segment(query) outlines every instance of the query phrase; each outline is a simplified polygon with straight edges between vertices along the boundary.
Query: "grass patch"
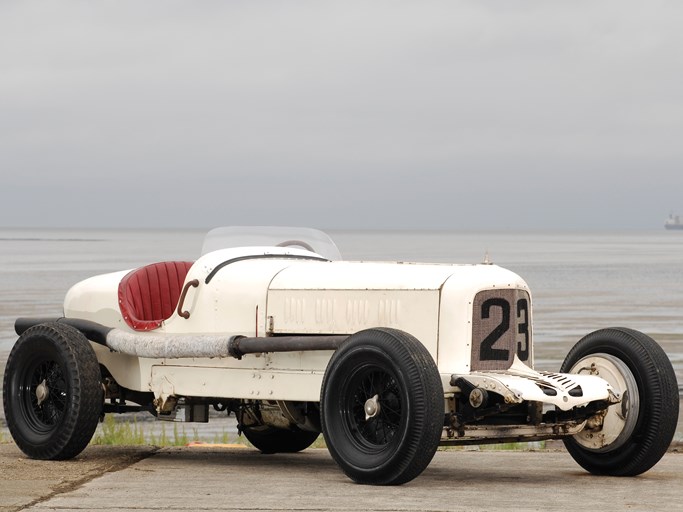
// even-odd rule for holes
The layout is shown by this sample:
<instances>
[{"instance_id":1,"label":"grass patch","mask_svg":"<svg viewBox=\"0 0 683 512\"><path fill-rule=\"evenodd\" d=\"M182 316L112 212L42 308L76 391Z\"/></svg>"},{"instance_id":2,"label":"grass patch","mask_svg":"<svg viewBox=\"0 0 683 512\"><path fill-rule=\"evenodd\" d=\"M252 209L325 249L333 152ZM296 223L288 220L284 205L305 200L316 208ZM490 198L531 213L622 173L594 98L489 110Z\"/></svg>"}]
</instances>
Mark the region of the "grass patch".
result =
<instances>
[{"instance_id":1,"label":"grass patch","mask_svg":"<svg viewBox=\"0 0 683 512\"><path fill-rule=\"evenodd\" d=\"M224 429L221 434L214 434L214 437L211 442L213 444L227 444L231 443L230 436Z\"/></svg>"},{"instance_id":2,"label":"grass patch","mask_svg":"<svg viewBox=\"0 0 683 512\"><path fill-rule=\"evenodd\" d=\"M327 446L323 435L322 434L318 436L318 437L313 443L310 447L313 448L323 448L327 449Z\"/></svg>"},{"instance_id":3,"label":"grass patch","mask_svg":"<svg viewBox=\"0 0 683 512\"><path fill-rule=\"evenodd\" d=\"M529 451L544 450L546 445L546 441L534 441L532 442L514 442L494 444L470 445L453 445L441 446L437 449L444 451L448 451L452 450L459 451Z\"/></svg>"},{"instance_id":4,"label":"grass patch","mask_svg":"<svg viewBox=\"0 0 683 512\"><path fill-rule=\"evenodd\" d=\"M251 443L247 440L245 436L239 435L232 435L224 430L219 434L214 434L213 439L209 442L212 444L237 444L245 446L252 447Z\"/></svg>"},{"instance_id":5,"label":"grass patch","mask_svg":"<svg viewBox=\"0 0 683 512\"><path fill-rule=\"evenodd\" d=\"M516 442L485 445L481 445L479 449L487 451L528 451L541 450L545 448L545 441L535 441L531 442Z\"/></svg>"},{"instance_id":6,"label":"grass patch","mask_svg":"<svg viewBox=\"0 0 683 512\"><path fill-rule=\"evenodd\" d=\"M193 442L206 442L210 444L241 444L247 446L251 446L244 436L232 435L224 430L220 433L213 434L213 439L201 438L197 428L193 428L188 432L184 425L175 422L171 423L165 422L145 422L139 423L136 419L123 421L117 421L114 414L107 414L100 428L93 438L92 444L99 445L113 445L130 446L151 445L160 447L183 446ZM160 428L155 429L154 426L159 426Z\"/></svg>"},{"instance_id":7,"label":"grass patch","mask_svg":"<svg viewBox=\"0 0 683 512\"><path fill-rule=\"evenodd\" d=\"M196 429L193 429L194 434L191 440L185 430L184 426L179 429L178 423L173 423L172 436L169 436L166 431L166 423L161 423L161 432L158 437L153 434L150 434L150 443L153 445L162 447L173 446L184 446L193 441L198 441L199 439L198 434Z\"/></svg>"},{"instance_id":8,"label":"grass patch","mask_svg":"<svg viewBox=\"0 0 683 512\"><path fill-rule=\"evenodd\" d=\"M114 416L110 414L105 416L102 426L101 432L97 433L92 440L92 444L99 445L146 445L144 431L143 426L138 424L137 420L122 422L115 421Z\"/></svg>"},{"instance_id":9,"label":"grass patch","mask_svg":"<svg viewBox=\"0 0 683 512\"><path fill-rule=\"evenodd\" d=\"M151 431L147 436L142 425L135 420L131 421L116 421L113 414L105 416L102 426L101 431L96 434L92 440L92 444L99 445L121 445L128 446L151 445L162 447L173 446L183 446L192 441L197 441L199 437L196 429L193 429L193 433L190 438L184 427L179 428L177 423L173 423L172 433L167 433L167 427L165 423L161 423L161 431L158 435Z\"/></svg>"}]
</instances>

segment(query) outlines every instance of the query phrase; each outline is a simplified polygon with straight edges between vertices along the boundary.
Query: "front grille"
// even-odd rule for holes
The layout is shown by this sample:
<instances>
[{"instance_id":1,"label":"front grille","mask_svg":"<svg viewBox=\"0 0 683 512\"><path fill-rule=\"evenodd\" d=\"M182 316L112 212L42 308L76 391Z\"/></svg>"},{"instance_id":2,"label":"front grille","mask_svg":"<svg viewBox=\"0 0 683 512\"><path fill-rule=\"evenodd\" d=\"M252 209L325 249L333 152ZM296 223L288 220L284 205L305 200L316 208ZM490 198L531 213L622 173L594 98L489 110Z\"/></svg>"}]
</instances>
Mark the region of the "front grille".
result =
<instances>
[{"instance_id":1,"label":"front grille","mask_svg":"<svg viewBox=\"0 0 683 512\"><path fill-rule=\"evenodd\" d=\"M520 360L526 362L531 361L531 311L529 294L525 290L515 289L491 289L478 292L473 300L471 369L474 371L503 370L510 368L516 353Z\"/></svg>"}]
</instances>

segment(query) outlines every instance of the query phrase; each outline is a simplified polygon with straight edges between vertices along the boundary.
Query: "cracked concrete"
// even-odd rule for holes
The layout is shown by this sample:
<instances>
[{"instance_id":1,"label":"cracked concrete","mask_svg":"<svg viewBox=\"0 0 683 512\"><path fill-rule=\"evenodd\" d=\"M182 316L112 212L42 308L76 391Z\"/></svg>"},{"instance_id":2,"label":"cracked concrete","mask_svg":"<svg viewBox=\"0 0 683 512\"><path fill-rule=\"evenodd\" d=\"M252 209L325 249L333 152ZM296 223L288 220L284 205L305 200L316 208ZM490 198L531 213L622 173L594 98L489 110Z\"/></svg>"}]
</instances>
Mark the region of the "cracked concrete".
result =
<instances>
[{"instance_id":1,"label":"cracked concrete","mask_svg":"<svg viewBox=\"0 0 683 512\"><path fill-rule=\"evenodd\" d=\"M0 512L13 512L26 509L61 494L67 493L106 473L119 471L149 456L159 449L152 447L134 447L90 446L77 458L67 461L41 461L28 459L14 444L0 444Z\"/></svg>"},{"instance_id":2,"label":"cracked concrete","mask_svg":"<svg viewBox=\"0 0 683 512\"><path fill-rule=\"evenodd\" d=\"M324 449L310 449L298 454L263 455L252 449L209 447L164 448L156 451L150 448L90 447L75 461L54 463L26 460L12 445L0 446L0 511L95 511L99 512L248 510L405 511L451 510L524 511L564 511L570 509L589 509L604 512L632 510L682 510L681 493L683 486L683 454L670 452L649 472L634 478L596 477L584 472L564 450L544 451L439 451L426 471L414 481L400 487L377 487L356 485L344 476Z\"/></svg>"}]
</instances>

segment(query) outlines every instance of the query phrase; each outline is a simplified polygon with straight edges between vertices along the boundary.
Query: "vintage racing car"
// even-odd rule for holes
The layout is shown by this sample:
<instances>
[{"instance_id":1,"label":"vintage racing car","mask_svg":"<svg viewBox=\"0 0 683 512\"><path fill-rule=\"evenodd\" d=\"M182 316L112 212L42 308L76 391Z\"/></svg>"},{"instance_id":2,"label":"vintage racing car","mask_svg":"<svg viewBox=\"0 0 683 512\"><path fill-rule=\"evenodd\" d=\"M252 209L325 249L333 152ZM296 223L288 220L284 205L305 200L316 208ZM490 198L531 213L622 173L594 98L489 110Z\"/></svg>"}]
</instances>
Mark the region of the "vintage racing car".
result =
<instances>
[{"instance_id":1,"label":"vintage racing car","mask_svg":"<svg viewBox=\"0 0 683 512\"><path fill-rule=\"evenodd\" d=\"M638 475L660 461L674 436L680 399L674 370L664 351L647 335L627 328L604 329L588 334L571 349L558 374L533 370L532 303L527 283L514 273L493 264L427 264L392 262L343 261L331 239L320 231L302 228L216 228L207 235L201 255L195 262L167 261L90 278L74 285L65 296L63 318L18 318L14 326L19 337L6 363L3 400L8 427L18 447L34 459L68 459L84 450L104 414L147 410L161 420L204 422L209 420L209 408L235 415L240 432L262 453L295 452L308 448L321 433L333 458L350 479L365 484L402 484L416 477L428 466L438 446L562 439L572 457L591 474Z\"/></svg>"}]
</instances>

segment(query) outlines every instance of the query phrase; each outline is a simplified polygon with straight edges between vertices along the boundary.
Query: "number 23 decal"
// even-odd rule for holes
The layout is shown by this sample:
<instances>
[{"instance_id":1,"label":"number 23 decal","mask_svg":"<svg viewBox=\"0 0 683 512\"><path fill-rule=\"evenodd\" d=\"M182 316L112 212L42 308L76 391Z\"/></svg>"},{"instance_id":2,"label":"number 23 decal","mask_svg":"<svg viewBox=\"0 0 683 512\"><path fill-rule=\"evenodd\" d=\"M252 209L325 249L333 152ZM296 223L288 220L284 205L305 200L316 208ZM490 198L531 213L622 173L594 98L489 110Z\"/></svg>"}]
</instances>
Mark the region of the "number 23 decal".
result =
<instances>
[{"instance_id":1,"label":"number 23 decal","mask_svg":"<svg viewBox=\"0 0 683 512\"><path fill-rule=\"evenodd\" d=\"M496 343L509 331L512 305L508 300L498 297L486 299L481 304L480 318L487 319L493 314L500 315L500 321L482 341L480 347L480 361L506 361L510 359L510 350L506 348L496 348ZM529 359L529 344L530 338L528 301L525 297L517 300L515 305L516 327L516 351L520 360L525 361Z\"/></svg>"}]
</instances>

